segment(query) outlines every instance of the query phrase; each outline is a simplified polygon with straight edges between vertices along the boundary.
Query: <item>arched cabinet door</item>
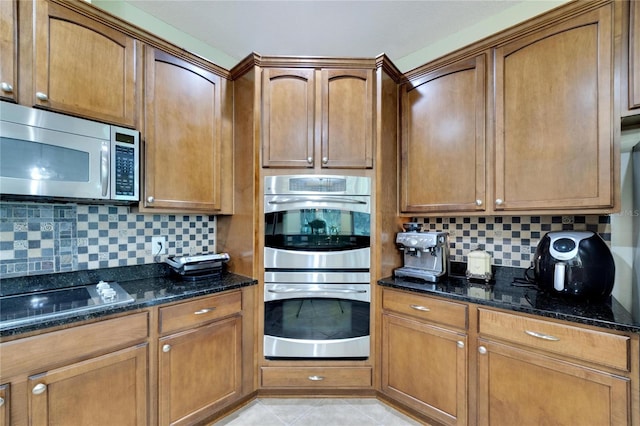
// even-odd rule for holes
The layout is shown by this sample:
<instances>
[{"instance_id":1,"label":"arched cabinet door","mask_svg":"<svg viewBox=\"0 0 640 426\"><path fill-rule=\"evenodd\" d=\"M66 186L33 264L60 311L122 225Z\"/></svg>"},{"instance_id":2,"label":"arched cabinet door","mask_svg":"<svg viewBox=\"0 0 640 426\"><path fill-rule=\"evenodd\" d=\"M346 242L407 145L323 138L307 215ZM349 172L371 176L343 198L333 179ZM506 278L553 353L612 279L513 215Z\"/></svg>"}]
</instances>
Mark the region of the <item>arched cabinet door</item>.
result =
<instances>
[{"instance_id":1,"label":"arched cabinet door","mask_svg":"<svg viewBox=\"0 0 640 426\"><path fill-rule=\"evenodd\" d=\"M162 51L147 46L145 56L145 132L144 193L142 202L145 208L172 209L214 212L221 211L221 107L220 103L222 79L212 72Z\"/></svg>"},{"instance_id":2,"label":"arched cabinet door","mask_svg":"<svg viewBox=\"0 0 640 426\"><path fill-rule=\"evenodd\" d=\"M497 211L580 209L594 209L605 210L614 207L618 165L616 127L620 125L615 116L614 69L614 41L613 4L609 4L529 34L494 49L495 157L495 196L493 208Z\"/></svg>"},{"instance_id":3,"label":"arched cabinet door","mask_svg":"<svg viewBox=\"0 0 640 426\"><path fill-rule=\"evenodd\" d=\"M135 128L136 86L136 60L140 54L140 44L131 37L103 24L53 2L35 1L34 80L33 93L29 94L21 93L25 100L29 97L33 105L40 107L106 122Z\"/></svg>"}]
</instances>

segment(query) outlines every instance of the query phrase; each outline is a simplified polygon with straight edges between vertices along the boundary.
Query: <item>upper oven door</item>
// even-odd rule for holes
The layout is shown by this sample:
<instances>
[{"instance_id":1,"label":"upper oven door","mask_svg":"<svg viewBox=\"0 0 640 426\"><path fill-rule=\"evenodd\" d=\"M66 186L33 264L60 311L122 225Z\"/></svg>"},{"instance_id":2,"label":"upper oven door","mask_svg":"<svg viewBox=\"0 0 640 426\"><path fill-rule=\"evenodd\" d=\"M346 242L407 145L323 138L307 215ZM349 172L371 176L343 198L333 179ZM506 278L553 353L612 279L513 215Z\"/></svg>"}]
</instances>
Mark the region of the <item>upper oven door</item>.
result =
<instances>
[{"instance_id":1,"label":"upper oven door","mask_svg":"<svg viewBox=\"0 0 640 426\"><path fill-rule=\"evenodd\" d=\"M370 247L370 196L294 195L266 195L265 200L265 247L275 249L299 251L328 252L362 249Z\"/></svg>"}]
</instances>

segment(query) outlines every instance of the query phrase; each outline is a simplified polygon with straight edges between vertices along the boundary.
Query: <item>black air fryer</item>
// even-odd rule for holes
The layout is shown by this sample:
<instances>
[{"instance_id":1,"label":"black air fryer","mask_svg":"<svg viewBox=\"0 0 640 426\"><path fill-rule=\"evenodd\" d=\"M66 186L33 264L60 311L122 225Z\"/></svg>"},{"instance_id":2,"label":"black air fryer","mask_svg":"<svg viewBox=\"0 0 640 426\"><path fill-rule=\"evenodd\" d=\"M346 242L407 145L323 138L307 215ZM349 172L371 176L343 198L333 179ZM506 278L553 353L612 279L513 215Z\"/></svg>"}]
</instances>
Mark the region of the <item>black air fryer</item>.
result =
<instances>
[{"instance_id":1,"label":"black air fryer","mask_svg":"<svg viewBox=\"0 0 640 426\"><path fill-rule=\"evenodd\" d=\"M556 231L547 233L538 244L534 259L534 271L537 286L552 293L590 300L602 300L610 295L614 285L615 269L614 260L609 248L598 234L588 231Z\"/></svg>"}]
</instances>

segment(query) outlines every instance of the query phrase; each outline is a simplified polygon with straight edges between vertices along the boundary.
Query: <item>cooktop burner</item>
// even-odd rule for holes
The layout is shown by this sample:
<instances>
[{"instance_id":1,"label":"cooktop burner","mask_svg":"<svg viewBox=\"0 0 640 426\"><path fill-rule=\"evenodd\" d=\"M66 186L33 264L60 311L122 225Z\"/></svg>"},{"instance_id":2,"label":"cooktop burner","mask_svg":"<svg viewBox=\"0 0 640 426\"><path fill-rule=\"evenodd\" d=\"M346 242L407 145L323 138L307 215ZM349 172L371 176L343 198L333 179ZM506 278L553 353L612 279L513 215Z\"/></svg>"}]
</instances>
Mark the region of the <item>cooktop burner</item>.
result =
<instances>
[{"instance_id":1,"label":"cooktop burner","mask_svg":"<svg viewBox=\"0 0 640 426\"><path fill-rule=\"evenodd\" d=\"M61 289L0 297L0 329L12 327L33 321L53 318L75 313L99 310L104 307L130 303L135 300L116 282L101 282L97 284L71 287Z\"/></svg>"}]
</instances>

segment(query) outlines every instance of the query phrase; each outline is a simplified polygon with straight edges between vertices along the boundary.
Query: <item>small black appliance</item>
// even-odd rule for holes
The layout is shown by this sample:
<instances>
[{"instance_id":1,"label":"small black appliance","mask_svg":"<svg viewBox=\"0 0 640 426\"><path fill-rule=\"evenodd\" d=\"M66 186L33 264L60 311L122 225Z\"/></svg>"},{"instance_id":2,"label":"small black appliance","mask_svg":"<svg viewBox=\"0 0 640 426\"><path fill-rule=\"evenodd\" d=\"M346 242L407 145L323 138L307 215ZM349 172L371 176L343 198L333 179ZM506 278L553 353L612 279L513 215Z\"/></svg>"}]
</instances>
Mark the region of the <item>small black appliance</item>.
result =
<instances>
[{"instance_id":1,"label":"small black appliance","mask_svg":"<svg viewBox=\"0 0 640 426\"><path fill-rule=\"evenodd\" d=\"M553 293L591 300L602 300L610 295L614 285L615 267L613 257L609 248L599 235L590 231L553 231L544 235L537 247L534 259L534 273L536 282L539 287Z\"/></svg>"}]
</instances>

